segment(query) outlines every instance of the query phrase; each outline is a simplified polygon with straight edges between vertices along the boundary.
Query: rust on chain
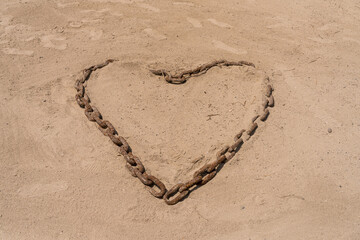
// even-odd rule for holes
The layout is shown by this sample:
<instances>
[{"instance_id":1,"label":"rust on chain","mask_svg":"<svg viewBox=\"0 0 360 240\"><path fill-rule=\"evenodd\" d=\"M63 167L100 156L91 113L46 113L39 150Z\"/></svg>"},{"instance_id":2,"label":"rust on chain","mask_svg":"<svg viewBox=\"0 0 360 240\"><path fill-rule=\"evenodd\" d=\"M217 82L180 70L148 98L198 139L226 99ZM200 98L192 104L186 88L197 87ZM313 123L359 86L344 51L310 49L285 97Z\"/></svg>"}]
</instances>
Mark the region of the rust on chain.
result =
<instances>
[{"instance_id":1,"label":"rust on chain","mask_svg":"<svg viewBox=\"0 0 360 240\"><path fill-rule=\"evenodd\" d=\"M75 86L76 92L75 99L79 106L84 109L84 112L89 121L95 122L100 130L104 135L109 137L114 144L119 147L119 152L124 158L126 162L126 167L132 176L138 178L145 186L152 195L157 198L161 198L169 205L173 205L184 199L186 196L198 186L204 185L214 178L223 165L233 157L247 139L243 140L242 136L245 132L251 137L258 126L258 121L265 121L270 113L268 107L274 107L273 87L269 84L270 78L265 76L266 84L264 91L262 107L262 112L255 115L251 120L251 124L247 130L243 129L235 135L233 143L225 146L217 152L215 161L205 164L193 174L193 178L186 182L177 184L172 187L167 191L166 187L163 182L156 177L147 173L146 169L141 161L133 152L126 139L119 135L114 126L108 120L104 120L100 112L96 107L92 105L89 97L86 92L86 81L88 81L94 71L100 69L117 60L113 59L109 59L102 63L88 67L81 72L81 76L75 81ZM155 75L162 76L166 82L173 84L183 84L191 77L198 76L205 73L213 67L232 66L247 66L255 68L255 64L245 61L237 61L217 60L200 66L196 68L183 71L173 75L170 72L163 69L149 71Z\"/></svg>"},{"instance_id":2,"label":"rust on chain","mask_svg":"<svg viewBox=\"0 0 360 240\"><path fill-rule=\"evenodd\" d=\"M248 135L253 135L258 126L259 125L255 122L253 122L249 127L247 131L246 131Z\"/></svg>"},{"instance_id":3,"label":"rust on chain","mask_svg":"<svg viewBox=\"0 0 360 240\"><path fill-rule=\"evenodd\" d=\"M136 168L134 168L134 173L135 171L136 176L144 185L148 186L153 184L153 182L147 177L149 176L146 172L142 173Z\"/></svg>"},{"instance_id":4,"label":"rust on chain","mask_svg":"<svg viewBox=\"0 0 360 240\"><path fill-rule=\"evenodd\" d=\"M147 187L149 191L153 196L158 198L162 198L166 192L167 191L165 186L159 179L154 176L150 175L146 176L153 182L153 184L148 186ZM152 187L156 186L159 190L160 191L157 191Z\"/></svg>"},{"instance_id":5,"label":"rust on chain","mask_svg":"<svg viewBox=\"0 0 360 240\"><path fill-rule=\"evenodd\" d=\"M182 192L189 189L203 180L204 179L200 176L197 176L195 177L184 184L179 188L179 191Z\"/></svg>"},{"instance_id":6,"label":"rust on chain","mask_svg":"<svg viewBox=\"0 0 360 240\"><path fill-rule=\"evenodd\" d=\"M264 94L263 99L262 105L263 109L266 109L268 106L269 101L267 97L266 97Z\"/></svg>"},{"instance_id":7,"label":"rust on chain","mask_svg":"<svg viewBox=\"0 0 360 240\"><path fill-rule=\"evenodd\" d=\"M274 99L273 95L269 95L271 96L268 98L268 106L273 107L274 105Z\"/></svg>"},{"instance_id":8,"label":"rust on chain","mask_svg":"<svg viewBox=\"0 0 360 240\"><path fill-rule=\"evenodd\" d=\"M272 90L273 90L271 85L269 83L266 87L265 94L267 97L270 97L271 93L272 95Z\"/></svg>"},{"instance_id":9,"label":"rust on chain","mask_svg":"<svg viewBox=\"0 0 360 240\"><path fill-rule=\"evenodd\" d=\"M229 152L233 152L237 150L240 146L242 143L243 145L243 139L241 138L239 138L234 144L230 146L229 151Z\"/></svg>"},{"instance_id":10,"label":"rust on chain","mask_svg":"<svg viewBox=\"0 0 360 240\"><path fill-rule=\"evenodd\" d=\"M217 152L216 157L218 158L222 155L223 155L228 151L229 147L227 144L226 146L225 146Z\"/></svg>"},{"instance_id":11,"label":"rust on chain","mask_svg":"<svg viewBox=\"0 0 360 240\"><path fill-rule=\"evenodd\" d=\"M189 78L194 76L206 73L210 68L217 66L221 67L222 66L249 66L254 67L256 66L252 63L245 61L238 61L238 62L222 60L218 60L205 64L194 69L184 71L177 74L173 75L169 72L163 69L156 70L152 69L149 71L155 75L162 76L163 76L165 80L169 83L176 84L182 84L186 82Z\"/></svg>"},{"instance_id":12,"label":"rust on chain","mask_svg":"<svg viewBox=\"0 0 360 240\"><path fill-rule=\"evenodd\" d=\"M129 145L126 140L122 136L118 135L116 130L112 123L107 120L104 120L100 112L96 107L91 105L90 99L86 93L86 88L84 84L90 77L93 72L108 65L108 64L117 60L111 59L104 62L90 67L83 70L80 78L76 80L75 84L75 88L77 91L75 98L77 102L80 107L85 109L84 112L89 121L96 122L98 126L98 128L104 135L109 137L112 142L119 147L120 153L124 158L126 162L126 166L132 176L137 177L143 184L149 188L150 193L156 197L161 198L163 197L166 191L165 185L157 178L154 176L147 174L144 166L139 158L133 154ZM155 186L159 189L157 192L154 186Z\"/></svg>"},{"instance_id":13,"label":"rust on chain","mask_svg":"<svg viewBox=\"0 0 360 240\"><path fill-rule=\"evenodd\" d=\"M241 138L241 137L246 130L244 129L242 129L234 138L235 143L239 138Z\"/></svg>"},{"instance_id":14,"label":"rust on chain","mask_svg":"<svg viewBox=\"0 0 360 240\"><path fill-rule=\"evenodd\" d=\"M251 119L251 123L252 121L253 123L257 120L260 115L258 114L257 114Z\"/></svg>"},{"instance_id":15,"label":"rust on chain","mask_svg":"<svg viewBox=\"0 0 360 240\"><path fill-rule=\"evenodd\" d=\"M265 110L261 116L260 115L260 120L263 121L265 121L267 118L269 114L269 110L267 109L265 109Z\"/></svg>"},{"instance_id":16,"label":"rust on chain","mask_svg":"<svg viewBox=\"0 0 360 240\"><path fill-rule=\"evenodd\" d=\"M187 190L185 190L181 192L180 189L184 184L183 183L179 183L179 184L174 185L171 189L166 192L163 198L165 202L169 205L173 205L177 203L181 200L185 198L188 195L189 191ZM172 198L174 199L169 199ZM178 196L175 196L176 195Z\"/></svg>"},{"instance_id":17,"label":"rust on chain","mask_svg":"<svg viewBox=\"0 0 360 240\"><path fill-rule=\"evenodd\" d=\"M135 156L133 156L132 159L135 163L133 166L131 163L127 162L126 165L127 169L128 169L132 176L136 177L136 175L135 170L140 171L138 172L143 173L145 172L145 168L139 158Z\"/></svg>"}]
</instances>

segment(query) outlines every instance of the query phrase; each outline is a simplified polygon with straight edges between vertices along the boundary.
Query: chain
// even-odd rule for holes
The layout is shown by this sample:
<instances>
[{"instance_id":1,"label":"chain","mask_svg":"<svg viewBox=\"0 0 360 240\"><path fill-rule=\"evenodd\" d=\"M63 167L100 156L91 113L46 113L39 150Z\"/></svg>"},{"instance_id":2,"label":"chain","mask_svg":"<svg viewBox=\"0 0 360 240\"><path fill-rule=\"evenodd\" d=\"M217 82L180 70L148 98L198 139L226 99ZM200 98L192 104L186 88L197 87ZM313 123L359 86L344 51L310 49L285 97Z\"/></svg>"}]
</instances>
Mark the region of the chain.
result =
<instances>
[{"instance_id":1,"label":"chain","mask_svg":"<svg viewBox=\"0 0 360 240\"><path fill-rule=\"evenodd\" d=\"M150 193L154 196L158 198L162 198L166 191L165 185L156 177L147 173L144 166L139 158L132 153L132 149L124 138L120 136L112 124L108 121L104 120L100 112L92 105L89 97L86 93L85 83L93 72L108 65L116 60L110 59L104 62L104 63L92 66L83 70L80 78L76 80L75 87L77 91L75 98L80 107L85 109L85 115L89 120L97 123L99 129L104 135L109 137L113 143L119 147L119 152L124 158L126 162L126 166L132 176L137 177L148 189Z\"/></svg>"},{"instance_id":2,"label":"chain","mask_svg":"<svg viewBox=\"0 0 360 240\"><path fill-rule=\"evenodd\" d=\"M184 183L179 183L167 190L164 184L156 177L147 173L143 164L139 158L133 154L132 149L124 138L120 136L112 124L108 121L103 119L101 114L96 107L92 105L89 97L86 92L86 83L93 72L104 67L117 60L109 59L103 63L89 67L83 70L80 77L75 81L75 88L77 91L75 98L79 106L84 109L85 114L89 121L96 122L98 128L104 135L109 137L112 142L119 147L119 152L124 158L126 162L126 167L132 176L138 178L146 187L151 194L158 198L163 198L168 205L174 205L188 196L191 191L195 190L196 187L204 185L214 178L218 172L226 162L233 158L243 144L248 141L255 132L258 127L258 123L266 120L269 114L269 107L274 107L273 87L271 86L269 77L264 78L264 92L262 104L261 113L253 117L248 128L244 129L237 133L232 144L224 146L221 150L217 152L215 161L206 164L194 173L192 179ZM150 70L153 74L164 77L167 82L173 84L183 84L191 77L200 75L205 73L211 68L217 66L247 66L255 68L254 64L245 61L231 62L224 60L218 60L203 65L194 69L181 72L173 75L163 69L159 70Z\"/></svg>"},{"instance_id":3,"label":"chain","mask_svg":"<svg viewBox=\"0 0 360 240\"><path fill-rule=\"evenodd\" d=\"M159 76L163 76L165 80L169 83L174 84L182 84L186 82L190 77L197 76L204 74L211 68L217 66L221 67L222 66L250 66L254 67L256 66L252 63L246 61L232 62L224 60L217 60L203 65L191 70L187 70L177 74L173 75L169 72L163 69L157 70L149 70L154 74Z\"/></svg>"}]
</instances>

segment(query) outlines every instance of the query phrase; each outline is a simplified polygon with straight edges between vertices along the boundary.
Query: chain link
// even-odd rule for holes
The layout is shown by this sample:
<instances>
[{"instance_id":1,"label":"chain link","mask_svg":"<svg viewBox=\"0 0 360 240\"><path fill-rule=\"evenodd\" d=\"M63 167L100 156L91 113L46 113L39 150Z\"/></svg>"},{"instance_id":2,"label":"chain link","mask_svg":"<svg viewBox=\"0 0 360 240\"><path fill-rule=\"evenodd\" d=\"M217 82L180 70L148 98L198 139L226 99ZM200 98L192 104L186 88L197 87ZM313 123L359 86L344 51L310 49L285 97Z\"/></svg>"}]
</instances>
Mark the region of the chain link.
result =
<instances>
[{"instance_id":1,"label":"chain link","mask_svg":"<svg viewBox=\"0 0 360 240\"><path fill-rule=\"evenodd\" d=\"M274 107L273 87L269 84L270 80L269 77L264 78L264 92L262 104L262 112L257 114L252 118L251 123L247 129L243 129L234 137L234 141L231 145L227 145L217 152L215 161L206 164L199 169L193 174L193 178L184 183L179 183L167 190L164 184L156 177L147 173L143 164L139 158L132 153L132 149L124 138L120 136L113 125L108 121L103 119L102 115L96 107L92 105L89 97L86 92L85 82L88 80L93 72L104 67L117 60L109 59L103 63L89 67L83 70L81 75L75 82L75 88L77 92L75 99L79 106L84 109L84 112L89 121L96 122L100 131L106 136L108 136L113 143L119 147L119 152L124 158L126 162L126 167L132 176L138 178L145 186L154 197L161 198L169 205L173 205L184 199L192 191L198 186L204 185L214 178L222 165L232 159L239 150L244 142L248 141L258 127L258 122L262 122L266 120L270 113L268 107ZM255 65L247 61L232 62L224 60L214 61L191 70L187 70L173 75L169 72L164 70L149 70L154 74L163 77L168 83L175 84L183 84L191 77L200 75L205 73L211 68L217 66L246 66L255 67Z\"/></svg>"},{"instance_id":2,"label":"chain link","mask_svg":"<svg viewBox=\"0 0 360 240\"><path fill-rule=\"evenodd\" d=\"M149 188L150 193L156 197L161 198L163 197L166 191L165 185L157 178L154 176L147 174L145 168L140 159L133 154L129 145L125 139L117 133L116 129L108 120L104 120L101 114L97 108L91 105L90 99L86 93L86 89L84 84L90 77L93 72L108 65L116 60L110 59L101 64L95 65L83 70L80 78L76 80L75 84L75 88L77 91L75 98L77 102L80 107L85 109L85 114L89 121L92 121L97 123L99 129L104 135L109 137L112 142L119 147L120 153L124 158L126 162L126 166L132 176L137 177L143 184ZM159 190L157 191L154 187L155 185Z\"/></svg>"},{"instance_id":3,"label":"chain link","mask_svg":"<svg viewBox=\"0 0 360 240\"><path fill-rule=\"evenodd\" d=\"M191 70L187 70L177 74L173 75L169 72L163 69L157 70L149 70L154 74L159 76L163 76L165 80L169 83L176 84L182 84L184 83L191 77L206 73L210 68L217 66L221 67L222 66L249 66L254 67L256 66L252 63L246 61L232 62L224 60L217 60L203 65Z\"/></svg>"}]
</instances>

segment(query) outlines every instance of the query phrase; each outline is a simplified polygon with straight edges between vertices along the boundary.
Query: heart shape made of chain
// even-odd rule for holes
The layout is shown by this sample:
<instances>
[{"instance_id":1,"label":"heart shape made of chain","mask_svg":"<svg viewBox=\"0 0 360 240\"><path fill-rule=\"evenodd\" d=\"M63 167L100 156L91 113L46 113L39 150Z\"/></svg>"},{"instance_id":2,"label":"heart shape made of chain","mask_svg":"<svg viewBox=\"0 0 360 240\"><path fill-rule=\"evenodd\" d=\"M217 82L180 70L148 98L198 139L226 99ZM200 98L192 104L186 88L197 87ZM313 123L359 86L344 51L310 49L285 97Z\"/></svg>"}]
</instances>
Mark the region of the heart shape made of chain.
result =
<instances>
[{"instance_id":1,"label":"heart shape made of chain","mask_svg":"<svg viewBox=\"0 0 360 240\"><path fill-rule=\"evenodd\" d=\"M93 72L106 66L117 60L109 59L103 63L92 66L83 70L80 77L76 80L75 87L77 91L75 98L80 107L85 109L85 114L89 120L97 123L98 127L104 135L109 137L113 143L119 147L120 153L126 161L126 166L132 176L137 177L149 190L152 195L158 198L163 198L168 205L173 205L184 199L188 194L199 186L204 185L212 179L222 167L228 161L238 152L243 143L249 140L256 130L259 122L264 122L267 118L269 114L269 107L274 107L273 87L271 86L269 77L264 77L261 85L262 89L262 95L261 106L259 106L259 110L255 112L248 127L236 133L233 143L225 146L216 154L216 160L206 164L197 170L193 175L192 179L184 183L179 183L167 190L163 182L153 175L148 174L143 164L139 158L133 154L133 150L129 145L124 137L120 136L113 125L109 121L104 120L97 108L92 105L86 90L86 83ZM254 64L244 61L233 62L235 61L218 60L200 66L196 68L173 74L163 69L155 70L150 70L151 73L162 77L170 84L183 84L190 78L205 74L209 70L214 67L228 67L235 66L255 68Z\"/></svg>"}]
</instances>

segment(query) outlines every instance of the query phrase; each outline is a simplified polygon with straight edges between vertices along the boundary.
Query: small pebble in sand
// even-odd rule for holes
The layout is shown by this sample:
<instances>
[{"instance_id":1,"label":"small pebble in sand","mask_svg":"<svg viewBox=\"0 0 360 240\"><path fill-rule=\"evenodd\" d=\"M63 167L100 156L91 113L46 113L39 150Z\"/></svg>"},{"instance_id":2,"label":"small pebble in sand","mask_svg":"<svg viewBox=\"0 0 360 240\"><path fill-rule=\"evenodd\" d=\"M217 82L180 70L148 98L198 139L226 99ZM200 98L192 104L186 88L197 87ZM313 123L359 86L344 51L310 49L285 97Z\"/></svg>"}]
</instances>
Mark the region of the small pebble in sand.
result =
<instances>
[{"instance_id":1,"label":"small pebble in sand","mask_svg":"<svg viewBox=\"0 0 360 240\"><path fill-rule=\"evenodd\" d=\"M328 133L332 133L332 129L330 128L328 128Z\"/></svg>"}]
</instances>

